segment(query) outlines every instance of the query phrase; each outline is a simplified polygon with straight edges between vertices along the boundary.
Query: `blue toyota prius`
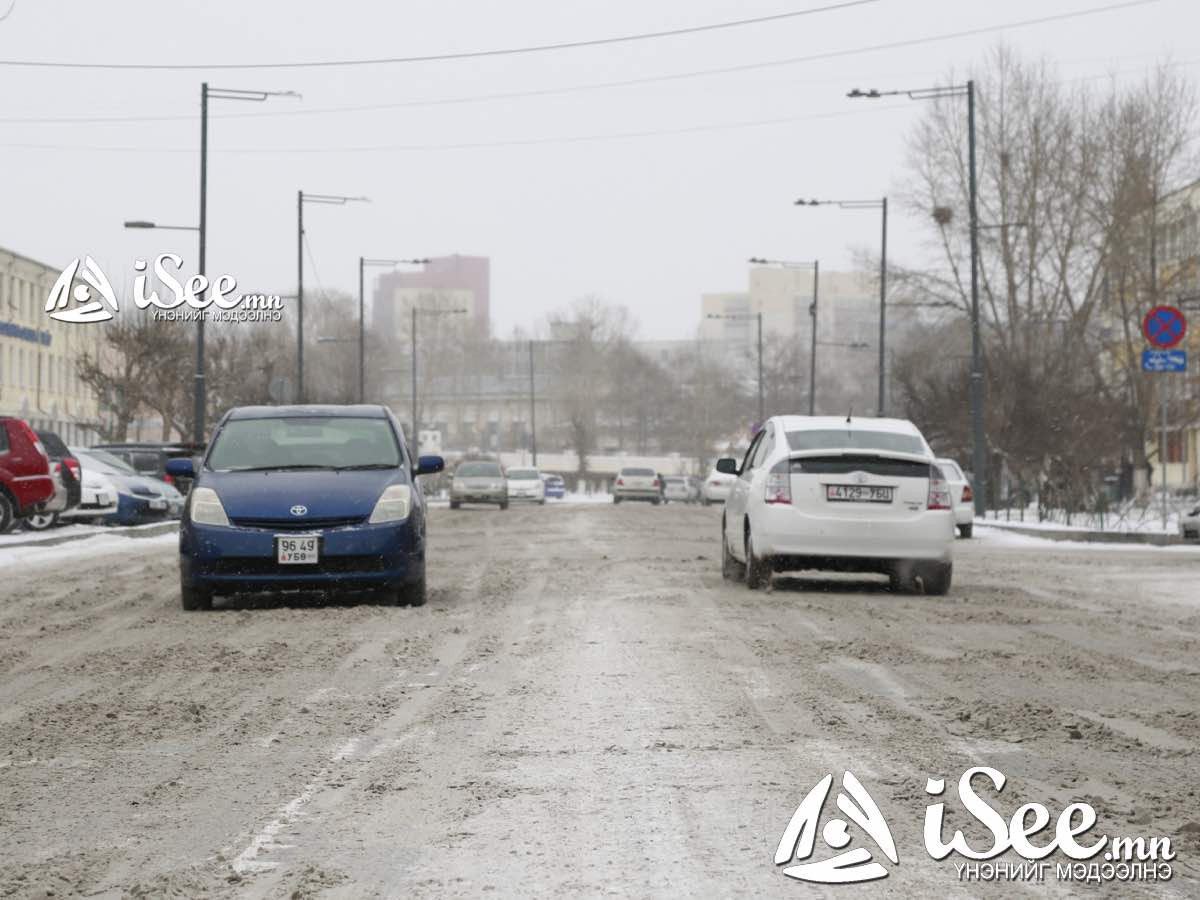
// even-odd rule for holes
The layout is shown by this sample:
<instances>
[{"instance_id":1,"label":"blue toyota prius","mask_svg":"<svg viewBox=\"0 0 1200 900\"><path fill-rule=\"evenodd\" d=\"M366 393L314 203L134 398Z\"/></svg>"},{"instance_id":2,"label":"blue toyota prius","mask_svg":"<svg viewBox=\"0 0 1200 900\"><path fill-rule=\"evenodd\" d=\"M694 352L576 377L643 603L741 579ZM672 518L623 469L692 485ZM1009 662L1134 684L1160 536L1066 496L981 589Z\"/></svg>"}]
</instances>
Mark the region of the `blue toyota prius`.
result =
<instances>
[{"instance_id":1,"label":"blue toyota prius","mask_svg":"<svg viewBox=\"0 0 1200 900\"><path fill-rule=\"evenodd\" d=\"M444 461L435 455L413 459L396 418L383 406L382 405L245 407L229 410L216 427L198 472L191 458L167 461L169 474L195 478L180 525L181 600L184 610L210 609L214 594L339 589L379 591L391 602L419 605L425 601L425 502L416 476L441 471Z\"/></svg>"}]
</instances>

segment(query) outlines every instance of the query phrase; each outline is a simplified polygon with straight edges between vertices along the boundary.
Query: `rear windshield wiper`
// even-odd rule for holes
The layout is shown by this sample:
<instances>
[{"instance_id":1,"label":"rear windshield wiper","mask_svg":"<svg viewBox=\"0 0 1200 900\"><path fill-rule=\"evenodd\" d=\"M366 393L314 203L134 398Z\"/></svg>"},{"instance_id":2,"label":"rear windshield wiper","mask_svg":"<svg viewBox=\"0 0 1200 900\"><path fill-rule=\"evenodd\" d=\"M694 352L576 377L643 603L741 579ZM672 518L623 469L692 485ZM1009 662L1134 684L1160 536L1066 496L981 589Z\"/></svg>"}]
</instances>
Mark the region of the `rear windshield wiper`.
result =
<instances>
[{"instance_id":1,"label":"rear windshield wiper","mask_svg":"<svg viewBox=\"0 0 1200 900\"><path fill-rule=\"evenodd\" d=\"M339 466L330 467L335 471L358 470L393 469L398 467L396 465L384 463L365 463Z\"/></svg>"}]
</instances>

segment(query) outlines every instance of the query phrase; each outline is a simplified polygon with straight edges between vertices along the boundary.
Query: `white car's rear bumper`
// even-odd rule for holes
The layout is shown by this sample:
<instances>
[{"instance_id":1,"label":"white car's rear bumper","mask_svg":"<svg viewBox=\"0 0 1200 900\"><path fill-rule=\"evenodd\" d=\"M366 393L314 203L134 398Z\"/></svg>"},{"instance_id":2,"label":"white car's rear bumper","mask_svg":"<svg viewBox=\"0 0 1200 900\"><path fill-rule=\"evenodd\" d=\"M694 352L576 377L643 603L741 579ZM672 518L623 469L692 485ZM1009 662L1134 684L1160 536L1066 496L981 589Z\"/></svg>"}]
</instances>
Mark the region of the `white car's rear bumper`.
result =
<instances>
[{"instance_id":1,"label":"white car's rear bumper","mask_svg":"<svg viewBox=\"0 0 1200 900\"><path fill-rule=\"evenodd\" d=\"M762 510L753 537L756 555L778 557L806 557L951 561L956 520L951 510L924 510L903 516L872 519L814 515L783 505L766 505Z\"/></svg>"}]
</instances>

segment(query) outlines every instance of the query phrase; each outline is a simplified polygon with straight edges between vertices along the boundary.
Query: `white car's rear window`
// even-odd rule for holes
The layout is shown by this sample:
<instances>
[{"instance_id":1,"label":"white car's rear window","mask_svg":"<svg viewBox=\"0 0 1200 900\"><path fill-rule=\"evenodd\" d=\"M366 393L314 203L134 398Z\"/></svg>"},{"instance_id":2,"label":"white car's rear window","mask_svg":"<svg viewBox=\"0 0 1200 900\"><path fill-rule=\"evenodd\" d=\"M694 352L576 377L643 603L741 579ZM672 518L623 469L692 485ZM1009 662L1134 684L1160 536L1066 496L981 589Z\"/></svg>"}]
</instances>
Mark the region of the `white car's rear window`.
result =
<instances>
[{"instance_id":1,"label":"white car's rear window","mask_svg":"<svg viewBox=\"0 0 1200 900\"><path fill-rule=\"evenodd\" d=\"M901 433L852 428L842 429L820 429L787 431L786 435L790 449L796 451L846 449L887 451L921 454L926 452L922 441L918 436Z\"/></svg>"}]
</instances>

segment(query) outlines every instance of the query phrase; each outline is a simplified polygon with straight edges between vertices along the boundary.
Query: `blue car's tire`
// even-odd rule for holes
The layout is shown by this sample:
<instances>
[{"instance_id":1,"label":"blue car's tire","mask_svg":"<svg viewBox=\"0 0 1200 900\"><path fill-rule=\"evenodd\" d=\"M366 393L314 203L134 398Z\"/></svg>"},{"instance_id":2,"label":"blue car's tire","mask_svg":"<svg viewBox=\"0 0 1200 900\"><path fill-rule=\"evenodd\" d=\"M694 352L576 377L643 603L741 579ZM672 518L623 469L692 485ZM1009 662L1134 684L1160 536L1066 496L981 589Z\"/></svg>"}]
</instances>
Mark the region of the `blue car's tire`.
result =
<instances>
[{"instance_id":1,"label":"blue car's tire","mask_svg":"<svg viewBox=\"0 0 1200 900\"><path fill-rule=\"evenodd\" d=\"M211 591L199 588L185 582L181 582L181 605L183 609L188 611L211 610L213 596Z\"/></svg>"}]
</instances>

